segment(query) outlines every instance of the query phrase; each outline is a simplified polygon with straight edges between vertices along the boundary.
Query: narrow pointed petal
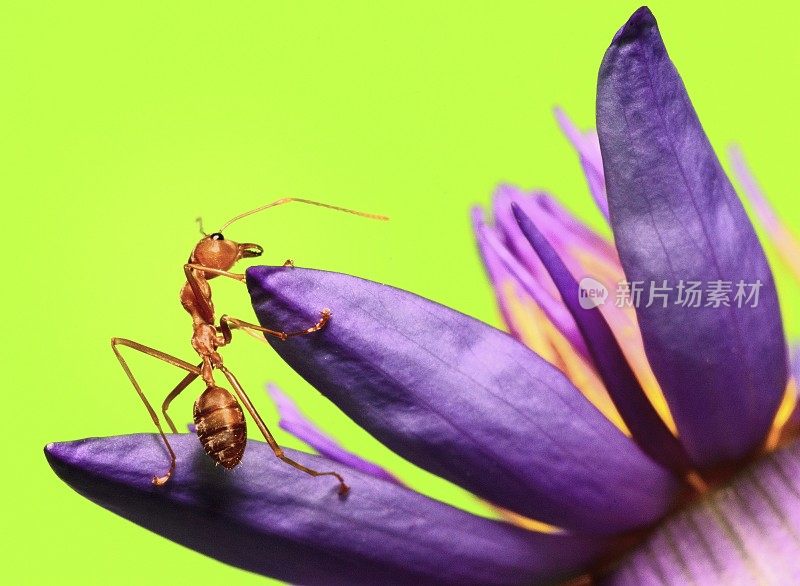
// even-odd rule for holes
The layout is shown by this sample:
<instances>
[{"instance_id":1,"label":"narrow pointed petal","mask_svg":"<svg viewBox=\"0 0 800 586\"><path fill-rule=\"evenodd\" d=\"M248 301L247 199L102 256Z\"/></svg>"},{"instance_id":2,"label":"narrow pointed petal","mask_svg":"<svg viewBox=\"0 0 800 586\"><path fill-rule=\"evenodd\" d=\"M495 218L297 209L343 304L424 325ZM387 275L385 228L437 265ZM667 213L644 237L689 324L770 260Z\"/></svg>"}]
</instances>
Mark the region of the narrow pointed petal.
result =
<instances>
[{"instance_id":1,"label":"narrow pointed petal","mask_svg":"<svg viewBox=\"0 0 800 586\"><path fill-rule=\"evenodd\" d=\"M497 232L510 251L528 270L532 275L550 294L555 296L557 292L550 278L538 257L534 254L526 240L517 227L510 210L510 203L516 197L526 197L516 188L509 185L500 185L495 190L492 200L492 215ZM475 228L480 230L480 224Z\"/></svg>"},{"instance_id":2,"label":"narrow pointed petal","mask_svg":"<svg viewBox=\"0 0 800 586\"><path fill-rule=\"evenodd\" d=\"M527 267L536 267L532 272L541 280L549 281L549 277L538 258L532 251L529 244L520 231L511 211L511 203L519 205L537 224L549 239L554 236L560 252L569 251L578 256L585 254L593 256L604 262L619 266L617 254L612 244L580 221L548 194L541 192L527 194L511 186L505 185L496 189L493 200L493 209L496 225L501 233L509 243L516 256L520 258Z\"/></svg>"},{"instance_id":3,"label":"narrow pointed petal","mask_svg":"<svg viewBox=\"0 0 800 586\"><path fill-rule=\"evenodd\" d=\"M560 369L581 392L595 406L618 427L627 434L628 430L610 399L593 366L586 357L580 355L550 320L534 300L522 290L518 283L480 236L483 223L483 210L476 207L472 212L474 230L478 247L485 268L495 294L499 309L507 328L512 335L548 362Z\"/></svg>"},{"instance_id":4,"label":"narrow pointed petal","mask_svg":"<svg viewBox=\"0 0 800 586\"><path fill-rule=\"evenodd\" d=\"M287 455L320 470L338 467L345 475L352 489L342 498L328 477L312 478L276 459L267 444L249 441L242 463L232 472L214 466L193 435L169 435L177 456L176 474L165 487L154 487L151 482L152 472L164 469L166 456L158 435L144 434L49 444L45 449L46 458L58 476L83 496L121 516L178 543L229 564L296 584L524 584L551 580L580 569L598 552L598 543L572 536L538 534L472 515L396 485L353 470L343 470L330 460L286 449Z\"/></svg>"},{"instance_id":5,"label":"narrow pointed petal","mask_svg":"<svg viewBox=\"0 0 800 586\"><path fill-rule=\"evenodd\" d=\"M731 483L670 518L616 568L602 583L615 586L653 584L682 586L686 584L800 584L800 466L800 444L796 443L778 452L768 455L735 478Z\"/></svg>"},{"instance_id":6,"label":"narrow pointed petal","mask_svg":"<svg viewBox=\"0 0 800 586\"><path fill-rule=\"evenodd\" d=\"M564 303L571 313L587 342L590 353L612 399L637 444L657 462L684 475L689 467L688 458L683 448L666 426L648 400L598 307L583 308L579 300L579 285L553 248L539 231L529 217L516 205L512 204L519 226L549 272L559 290Z\"/></svg>"},{"instance_id":7,"label":"narrow pointed petal","mask_svg":"<svg viewBox=\"0 0 800 586\"><path fill-rule=\"evenodd\" d=\"M405 291L347 275L307 269L257 266L247 269L247 283L255 311L263 327L298 330L317 320L321 309L328 306L334 314L326 328L311 335L270 342L284 360L367 431L403 457L501 507L564 528L589 533L611 534L655 521L671 506L677 485L672 475L649 459L574 388L558 370L507 334L451 309Z\"/></svg>"},{"instance_id":8,"label":"narrow pointed petal","mask_svg":"<svg viewBox=\"0 0 800 586\"><path fill-rule=\"evenodd\" d=\"M533 298L521 291L521 287L492 249L488 245L483 234L483 227L485 223L483 209L477 206L472 209L471 219L477 247L491 285L494 291L501 315L510 333L518 339L523 341L544 357L552 362L552 354L553 350L549 343L540 332L535 321L531 321L526 312L520 307L526 298L541 311Z\"/></svg>"},{"instance_id":9,"label":"narrow pointed petal","mask_svg":"<svg viewBox=\"0 0 800 586\"><path fill-rule=\"evenodd\" d=\"M542 193L526 195L517 190L506 189L497 193L495 197L495 212L503 208L497 201L501 197L510 217L511 204L518 205L542 233L564 262L572 275L577 279L589 276L600 281L611 291L625 278L616 251L610 243L571 215L568 211L549 195ZM618 307L615 301L603 304L600 310L647 396L671 431L675 429L674 422L645 355L644 349L634 310L627 307ZM518 243L515 248L528 248L528 254L536 255L512 216L513 225L507 220L500 226L506 235L515 230L518 234L514 239L524 239L524 245Z\"/></svg>"},{"instance_id":10,"label":"narrow pointed petal","mask_svg":"<svg viewBox=\"0 0 800 586\"><path fill-rule=\"evenodd\" d=\"M757 448L768 432L786 386L787 374L785 342L773 277L753 229L702 128L680 78L666 52L654 18L647 8L640 8L616 35L601 64L598 83L597 120L605 171L613 231L627 279L661 287L665 279L673 289L667 303L640 304L637 313L647 354L675 419L681 440L696 466L710 466L743 457ZM734 293L739 282L760 287L757 308L751 303L738 307L731 292L728 306L708 306L705 297L700 308L677 305L676 287L682 281L731 283Z\"/></svg>"},{"instance_id":11,"label":"narrow pointed petal","mask_svg":"<svg viewBox=\"0 0 800 586\"><path fill-rule=\"evenodd\" d=\"M518 205L532 220L564 262L572 275L577 279L589 276L605 284L609 291L613 291L625 278L616 251L610 243L575 218L553 198L546 194L539 193L528 196L519 192L506 192L506 204L510 210L511 203ZM666 422L670 430L675 430L675 425L658 384L647 360L634 310L628 307L619 307L616 302L604 303L600 310L622 349L637 378L662 419ZM514 219L515 229L520 230Z\"/></svg>"},{"instance_id":12,"label":"narrow pointed petal","mask_svg":"<svg viewBox=\"0 0 800 586\"><path fill-rule=\"evenodd\" d=\"M755 178L748 167L741 151L737 146L731 146L728 152L734 174L741 187L744 194L750 201L757 215L776 247L783 262L790 268L796 279L800 280L800 243L775 213Z\"/></svg>"},{"instance_id":13,"label":"narrow pointed petal","mask_svg":"<svg viewBox=\"0 0 800 586\"><path fill-rule=\"evenodd\" d=\"M320 454L330 460L337 463L387 481L399 483L398 479L386 470L374 463L370 462L347 450L317 427L314 423L301 413L294 402L274 384L267 384L267 391L276 406L280 417L279 426L297 438L306 443Z\"/></svg>"},{"instance_id":14,"label":"narrow pointed petal","mask_svg":"<svg viewBox=\"0 0 800 586\"><path fill-rule=\"evenodd\" d=\"M607 219L609 214L602 163L602 159L597 136L594 131L582 132L561 108L554 108L554 114L562 131L575 149L577 153L591 193L598 207Z\"/></svg>"},{"instance_id":15,"label":"narrow pointed petal","mask_svg":"<svg viewBox=\"0 0 800 586\"><path fill-rule=\"evenodd\" d=\"M485 251L484 256L488 254L501 263L504 268L525 292L532 297L548 318L569 341L572 346L584 357L588 357L588 349L573 319L561 301L557 297L557 292L552 286L552 282L549 276L544 274L546 281L537 279L511 252L504 244L497 230L480 222L476 227L476 237L480 248ZM548 285L553 288L552 292L548 290Z\"/></svg>"}]
</instances>

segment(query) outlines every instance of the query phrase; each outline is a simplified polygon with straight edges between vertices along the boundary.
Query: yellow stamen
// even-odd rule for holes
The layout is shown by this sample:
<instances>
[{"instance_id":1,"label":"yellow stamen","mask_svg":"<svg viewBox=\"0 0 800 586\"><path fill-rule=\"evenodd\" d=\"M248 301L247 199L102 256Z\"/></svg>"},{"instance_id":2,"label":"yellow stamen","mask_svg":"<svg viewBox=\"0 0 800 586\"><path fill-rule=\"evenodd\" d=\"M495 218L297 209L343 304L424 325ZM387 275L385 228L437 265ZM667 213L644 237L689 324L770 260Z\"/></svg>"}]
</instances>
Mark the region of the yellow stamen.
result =
<instances>
[{"instance_id":1,"label":"yellow stamen","mask_svg":"<svg viewBox=\"0 0 800 586\"><path fill-rule=\"evenodd\" d=\"M782 400L765 443L765 451L771 451L777 448L780 442L784 428L786 424L798 403L797 390L796 382L793 378L789 380Z\"/></svg>"},{"instance_id":2,"label":"yellow stamen","mask_svg":"<svg viewBox=\"0 0 800 586\"><path fill-rule=\"evenodd\" d=\"M504 520L517 526L533 531L552 534L563 532L560 528L540 521L523 516L509 510L489 504L490 507Z\"/></svg>"}]
</instances>

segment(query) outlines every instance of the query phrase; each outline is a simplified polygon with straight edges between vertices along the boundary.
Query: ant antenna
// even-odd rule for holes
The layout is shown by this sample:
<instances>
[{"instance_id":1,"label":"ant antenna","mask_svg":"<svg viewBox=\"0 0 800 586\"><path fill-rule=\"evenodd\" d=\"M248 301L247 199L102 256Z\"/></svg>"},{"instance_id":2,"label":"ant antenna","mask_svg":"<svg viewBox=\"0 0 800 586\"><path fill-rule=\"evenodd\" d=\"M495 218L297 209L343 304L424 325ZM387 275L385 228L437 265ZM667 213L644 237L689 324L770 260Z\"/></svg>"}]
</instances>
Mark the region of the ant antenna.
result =
<instances>
[{"instance_id":1,"label":"ant antenna","mask_svg":"<svg viewBox=\"0 0 800 586\"><path fill-rule=\"evenodd\" d=\"M208 235L204 230L202 217L197 217L195 221L198 225L199 230L202 235L204 236L208 236Z\"/></svg>"},{"instance_id":2,"label":"ant antenna","mask_svg":"<svg viewBox=\"0 0 800 586\"><path fill-rule=\"evenodd\" d=\"M256 208L238 215L227 222L217 231L221 233L229 226L235 222L245 217L267 209L292 202L302 203L326 208L341 212L348 213L371 219L386 221L390 220L387 216L363 212L310 200L298 198L283 198L276 201Z\"/></svg>"}]
</instances>

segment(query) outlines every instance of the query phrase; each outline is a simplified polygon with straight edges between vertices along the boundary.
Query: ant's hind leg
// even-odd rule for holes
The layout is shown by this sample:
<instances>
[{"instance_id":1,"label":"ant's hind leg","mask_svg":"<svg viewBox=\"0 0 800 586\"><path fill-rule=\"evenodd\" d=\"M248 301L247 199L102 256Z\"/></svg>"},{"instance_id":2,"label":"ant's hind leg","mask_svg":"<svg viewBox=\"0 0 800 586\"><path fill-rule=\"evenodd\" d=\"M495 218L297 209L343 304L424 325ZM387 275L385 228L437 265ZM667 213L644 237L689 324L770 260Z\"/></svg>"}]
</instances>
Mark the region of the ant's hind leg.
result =
<instances>
[{"instance_id":1,"label":"ant's hind leg","mask_svg":"<svg viewBox=\"0 0 800 586\"><path fill-rule=\"evenodd\" d=\"M193 377L186 376L178 385L168 397L169 401L195 378L200 375L200 369L180 359L133 341L122 338L111 338L111 344L112 348L122 367L145 406L163 441L170 457L170 463L168 471L163 476L154 476L152 480L155 485L162 486L169 480L175 468L176 462L176 456L165 434L155 411L145 395L117 346L125 346L166 362L189 372ZM174 431L174 425L170 426Z\"/></svg>"},{"instance_id":2,"label":"ant's hind leg","mask_svg":"<svg viewBox=\"0 0 800 586\"><path fill-rule=\"evenodd\" d=\"M162 414L168 425L173 433L178 433L178 432L172 420L168 415L167 411L172 401L199 376L197 373L189 372L166 397L162 404ZM199 370L203 363L202 361L197 367Z\"/></svg>"},{"instance_id":3,"label":"ant's hind leg","mask_svg":"<svg viewBox=\"0 0 800 586\"><path fill-rule=\"evenodd\" d=\"M285 341L289 338L313 333L322 329L327 325L331 318L331 309L325 308L320 313L321 317L315 324L310 327L303 330L291 332L277 331L262 327L239 319L224 315L220 319L220 326L227 340L230 336L231 329L242 329L261 332Z\"/></svg>"},{"instance_id":4,"label":"ant's hind leg","mask_svg":"<svg viewBox=\"0 0 800 586\"><path fill-rule=\"evenodd\" d=\"M333 476L339 481L339 494L344 495L349 491L349 487L339 473L332 471L321 472L307 467L297 462L286 456L283 450L279 445L265 424L236 378L223 364L218 367L221 370L235 391L239 399L248 411L277 458L297 469L310 475L315 477L322 476Z\"/></svg>"}]
</instances>

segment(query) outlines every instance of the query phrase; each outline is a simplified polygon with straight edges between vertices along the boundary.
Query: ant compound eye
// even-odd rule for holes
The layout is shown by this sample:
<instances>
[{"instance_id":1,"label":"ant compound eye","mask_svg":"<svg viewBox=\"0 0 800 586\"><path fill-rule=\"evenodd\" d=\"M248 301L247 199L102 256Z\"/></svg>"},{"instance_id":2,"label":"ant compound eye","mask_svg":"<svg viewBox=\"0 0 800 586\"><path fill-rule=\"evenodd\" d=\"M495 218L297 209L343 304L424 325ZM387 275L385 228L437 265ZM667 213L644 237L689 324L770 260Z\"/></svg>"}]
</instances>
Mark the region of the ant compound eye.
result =
<instances>
[{"instance_id":1,"label":"ant compound eye","mask_svg":"<svg viewBox=\"0 0 800 586\"><path fill-rule=\"evenodd\" d=\"M221 241L225 239L221 233L213 233L209 235L209 239Z\"/></svg>"}]
</instances>

